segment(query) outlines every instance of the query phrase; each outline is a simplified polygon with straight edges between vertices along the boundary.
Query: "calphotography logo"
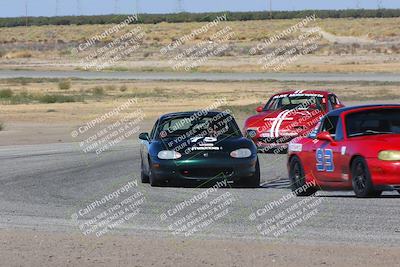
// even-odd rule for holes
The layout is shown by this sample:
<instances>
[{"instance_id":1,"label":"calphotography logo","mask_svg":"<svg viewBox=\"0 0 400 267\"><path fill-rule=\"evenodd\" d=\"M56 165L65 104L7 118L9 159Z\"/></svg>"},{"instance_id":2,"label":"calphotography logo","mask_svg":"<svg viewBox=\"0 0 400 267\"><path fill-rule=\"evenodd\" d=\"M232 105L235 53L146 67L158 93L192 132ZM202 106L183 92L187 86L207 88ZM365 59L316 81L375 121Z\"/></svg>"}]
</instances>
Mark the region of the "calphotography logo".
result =
<instances>
[{"instance_id":1,"label":"calphotography logo","mask_svg":"<svg viewBox=\"0 0 400 267\"><path fill-rule=\"evenodd\" d=\"M137 26L133 29L125 30L130 24L138 22L138 16L137 14L129 16L120 23L106 30L100 34L96 34L84 42L80 44L75 48L73 48L71 53L74 57L78 56L81 58L80 63L81 67L85 70L94 70L99 71L111 67L121 61L131 56L138 51L141 46L146 35L141 26ZM109 39L113 37L111 41Z\"/></svg>"},{"instance_id":2,"label":"calphotography logo","mask_svg":"<svg viewBox=\"0 0 400 267\"><path fill-rule=\"evenodd\" d=\"M282 235L287 234L308 223L312 218L320 213L326 199L323 198L316 194L304 198L297 202L296 196L305 192L311 188L317 187L317 186L314 180L313 182L304 184L304 185L298 188L292 193L284 195L279 199L271 201L248 216L249 221L257 223L256 227L260 234L265 237L272 237L277 238Z\"/></svg>"},{"instance_id":3,"label":"calphotography logo","mask_svg":"<svg viewBox=\"0 0 400 267\"><path fill-rule=\"evenodd\" d=\"M205 231L215 223L228 215L232 210L232 206L236 199L231 192L226 192L216 196L217 191L221 188L229 186L227 180L219 181L211 188L205 190L169 209L160 215L161 222L168 224L168 230L174 235L178 235L186 237L189 237L195 234Z\"/></svg>"},{"instance_id":4,"label":"calphotography logo","mask_svg":"<svg viewBox=\"0 0 400 267\"><path fill-rule=\"evenodd\" d=\"M269 51L258 60L258 64L262 66L264 70L280 71L298 60L300 56L312 53L318 49L318 43L321 39L320 28L316 27L310 29L304 28L310 23L316 21L316 13L311 16L308 16L303 20L278 34L266 39L255 47L251 48L249 52L252 55L261 54L265 51ZM280 42L282 45L276 45L274 49L272 44ZM272 52L268 52L273 48ZM298 34L297 37L293 35Z\"/></svg>"},{"instance_id":5,"label":"calphotography logo","mask_svg":"<svg viewBox=\"0 0 400 267\"><path fill-rule=\"evenodd\" d=\"M94 153L98 156L104 152L119 144L125 140L129 140L134 135L140 132L140 125L143 121L145 117L144 111L140 108L132 109L132 107L138 103L138 99L132 98L121 105L110 111L92 120L87 122L71 132L71 135L74 139L80 137L79 146L84 154L95 152ZM127 113L127 109L131 111Z\"/></svg>"},{"instance_id":6,"label":"calphotography logo","mask_svg":"<svg viewBox=\"0 0 400 267\"><path fill-rule=\"evenodd\" d=\"M194 30L189 34L180 37L175 41L160 49L160 51L163 56L169 58L168 63L175 71L190 71L203 65L211 58L222 55L229 47L228 41L236 37L236 34L230 26L226 26L222 29L219 29L215 32L210 32L211 29L218 26L222 22L227 20L227 14L220 16L200 28ZM193 39L200 40L193 44ZM200 36L208 36L207 38Z\"/></svg>"},{"instance_id":7,"label":"calphotography logo","mask_svg":"<svg viewBox=\"0 0 400 267\"><path fill-rule=\"evenodd\" d=\"M141 206L145 203L146 197L138 189L138 183L136 179L128 182L124 185L116 190L97 199L85 206L81 208L71 215L72 223L78 226L83 235L94 235L98 237L108 233L113 230L120 229L125 224L134 219L142 210Z\"/></svg>"}]
</instances>

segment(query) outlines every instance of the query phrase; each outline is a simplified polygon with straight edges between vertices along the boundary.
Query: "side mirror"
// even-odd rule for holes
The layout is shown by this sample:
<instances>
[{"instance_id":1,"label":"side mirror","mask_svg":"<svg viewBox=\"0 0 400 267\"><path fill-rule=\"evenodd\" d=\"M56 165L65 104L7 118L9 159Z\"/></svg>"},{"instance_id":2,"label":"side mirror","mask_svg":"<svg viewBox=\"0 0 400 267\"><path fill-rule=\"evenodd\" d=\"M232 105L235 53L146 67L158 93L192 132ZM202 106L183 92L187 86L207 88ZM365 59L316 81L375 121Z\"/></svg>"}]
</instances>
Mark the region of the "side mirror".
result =
<instances>
[{"instance_id":1,"label":"side mirror","mask_svg":"<svg viewBox=\"0 0 400 267\"><path fill-rule=\"evenodd\" d=\"M149 134L147 133L140 133L139 135L139 139L145 141L149 141Z\"/></svg>"},{"instance_id":2,"label":"side mirror","mask_svg":"<svg viewBox=\"0 0 400 267\"><path fill-rule=\"evenodd\" d=\"M256 111L259 113L263 111L264 107L262 106L260 106L256 108Z\"/></svg>"},{"instance_id":3,"label":"side mirror","mask_svg":"<svg viewBox=\"0 0 400 267\"><path fill-rule=\"evenodd\" d=\"M334 144L336 143L332 136L331 136L329 132L320 132L322 133L317 134L317 140L326 141L330 142L330 143Z\"/></svg>"}]
</instances>

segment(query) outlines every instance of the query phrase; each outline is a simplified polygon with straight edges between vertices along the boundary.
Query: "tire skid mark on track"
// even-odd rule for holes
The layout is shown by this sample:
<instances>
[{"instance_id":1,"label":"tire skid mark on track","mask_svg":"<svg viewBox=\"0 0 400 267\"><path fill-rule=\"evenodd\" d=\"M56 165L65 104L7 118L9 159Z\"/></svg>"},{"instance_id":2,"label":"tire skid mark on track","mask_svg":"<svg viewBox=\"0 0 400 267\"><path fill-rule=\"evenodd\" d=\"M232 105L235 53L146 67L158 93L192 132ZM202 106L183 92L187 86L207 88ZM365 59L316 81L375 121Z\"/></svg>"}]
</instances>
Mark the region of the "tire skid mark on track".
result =
<instances>
[{"instance_id":1,"label":"tire skid mark on track","mask_svg":"<svg viewBox=\"0 0 400 267\"><path fill-rule=\"evenodd\" d=\"M281 179L274 180L272 181L268 181L261 184L260 187L265 188L283 189L289 189L290 187L290 183L289 179L285 178L281 178Z\"/></svg>"}]
</instances>

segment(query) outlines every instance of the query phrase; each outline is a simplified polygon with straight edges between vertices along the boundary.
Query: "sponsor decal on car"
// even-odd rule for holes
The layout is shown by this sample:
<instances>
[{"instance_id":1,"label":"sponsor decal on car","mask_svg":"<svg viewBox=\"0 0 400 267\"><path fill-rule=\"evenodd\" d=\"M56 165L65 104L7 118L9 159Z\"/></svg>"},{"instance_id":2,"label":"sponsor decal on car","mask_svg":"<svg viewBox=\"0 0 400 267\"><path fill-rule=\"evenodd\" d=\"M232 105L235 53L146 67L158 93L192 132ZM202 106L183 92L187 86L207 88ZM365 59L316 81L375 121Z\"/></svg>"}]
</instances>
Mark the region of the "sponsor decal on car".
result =
<instances>
[{"instance_id":1,"label":"sponsor decal on car","mask_svg":"<svg viewBox=\"0 0 400 267\"><path fill-rule=\"evenodd\" d=\"M288 151L289 150L291 152L302 152L303 148L303 145L302 144L294 143L289 143Z\"/></svg>"},{"instance_id":2,"label":"sponsor decal on car","mask_svg":"<svg viewBox=\"0 0 400 267\"><path fill-rule=\"evenodd\" d=\"M268 132L264 132L266 133L262 133L261 132L260 137L265 138L270 138L271 136L272 135Z\"/></svg>"},{"instance_id":3,"label":"sponsor decal on car","mask_svg":"<svg viewBox=\"0 0 400 267\"><path fill-rule=\"evenodd\" d=\"M341 155L343 155L343 157L346 153L347 147L345 146L344 145L341 149Z\"/></svg>"},{"instance_id":4,"label":"sponsor decal on car","mask_svg":"<svg viewBox=\"0 0 400 267\"><path fill-rule=\"evenodd\" d=\"M279 137L279 130L281 126L283 121L285 120L287 116L291 111L292 110L284 110L286 111L282 111L274 120L272 124L272 126L270 130L270 137Z\"/></svg>"},{"instance_id":5,"label":"sponsor decal on car","mask_svg":"<svg viewBox=\"0 0 400 267\"><path fill-rule=\"evenodd\" d=\"M222 150L222 147L217 147L211 146L213 147L209 147L205 146L207 147L199 146L201 147L191 147L190 150L195 151L214 150L212 151L216 150L214 151Z\"/></svg>"}]
</instances>

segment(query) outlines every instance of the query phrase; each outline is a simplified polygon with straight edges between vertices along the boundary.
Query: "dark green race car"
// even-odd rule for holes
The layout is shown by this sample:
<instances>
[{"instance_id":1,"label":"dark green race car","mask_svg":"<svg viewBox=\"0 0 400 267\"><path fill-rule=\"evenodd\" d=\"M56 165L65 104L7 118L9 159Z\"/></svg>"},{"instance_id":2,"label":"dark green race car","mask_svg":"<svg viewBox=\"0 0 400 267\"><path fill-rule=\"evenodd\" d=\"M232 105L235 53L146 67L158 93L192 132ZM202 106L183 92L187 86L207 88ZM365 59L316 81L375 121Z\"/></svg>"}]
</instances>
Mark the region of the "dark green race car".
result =
<instances>
[{"instance_id":1,"label":"dark green race car","mask_svg":"<svg viewBox=\"0 0 400 267\"><path fill-rule=\"evenodd\" d=\"M228 112L213 112L197 111L166 114L160 117L156 122L150 134L142 132L139 137L141 141L141 178L143 183L149 182L153 186L159 186L171 184L194 183L205 185L211 185L224 180L228 183L248 187L259 187L260 181L260 170L256 147L252 141L244 137L233 117Z\"/></svg>"}]
</instances>

